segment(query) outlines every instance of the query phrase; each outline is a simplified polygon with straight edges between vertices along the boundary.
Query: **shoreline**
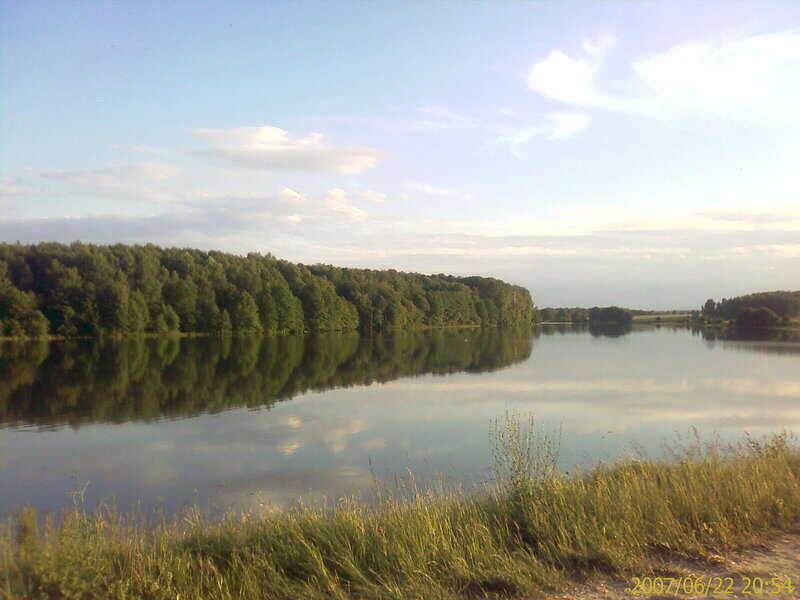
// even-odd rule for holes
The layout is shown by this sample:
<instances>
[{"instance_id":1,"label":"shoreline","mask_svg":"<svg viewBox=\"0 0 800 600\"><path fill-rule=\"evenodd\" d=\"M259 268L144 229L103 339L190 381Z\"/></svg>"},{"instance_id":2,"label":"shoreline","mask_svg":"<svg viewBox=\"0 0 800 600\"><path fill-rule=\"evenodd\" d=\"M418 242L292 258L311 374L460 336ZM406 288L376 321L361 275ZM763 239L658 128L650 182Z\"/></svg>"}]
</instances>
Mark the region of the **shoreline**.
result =
<instances>
[{"instance_id":1,"label":"shoreline","mask_svg":"<svg viewBox=\"0 0 800 600\"><path fill-rule=\"evenodd\" d=\"M120 340L166 338L185 338L216 337L220 338L261 337L266 338L279 336L294 335L328 334L333 333L358 333L362 337L387 333L425 331L445 329L458 329L503 328L503 326L493 325L468 324L464 325L453 325L429 326L410 328L399 328L391 327L371 333L358 329L290 332L262 333L238 333L234 332L223 334L200 332L180 332L158 333L149 332L125 335L111 334L96 336L79 336L69 337L52 335L33 337L21 336L0 336L0 341L28 342L33 341L48 341L99 340L103 339ZM536 325L517 324L507 327L532 327Z\"/></svg>"}]
</instances>

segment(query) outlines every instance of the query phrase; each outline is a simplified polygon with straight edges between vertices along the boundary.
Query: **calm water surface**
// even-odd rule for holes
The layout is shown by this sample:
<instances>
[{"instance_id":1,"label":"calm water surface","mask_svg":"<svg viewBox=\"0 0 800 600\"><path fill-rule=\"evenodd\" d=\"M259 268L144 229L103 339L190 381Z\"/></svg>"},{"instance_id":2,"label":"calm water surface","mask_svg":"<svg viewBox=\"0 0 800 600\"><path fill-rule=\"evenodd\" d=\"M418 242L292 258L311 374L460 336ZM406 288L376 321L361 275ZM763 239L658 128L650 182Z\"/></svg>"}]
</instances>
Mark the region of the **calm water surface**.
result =
<instances>
[{"instance_id":1,"label":"calm water surface","mask_svg":"<svg viewBox=\"0 0 800 600\"><path fill-rule=\"evenodd\" d=\"M491 445L489 435L490 421L508 410L533 413L543 430L561 431L561 467L568 469L640 450L657 457L665 444L695 427L704 435L728 440L786 429L800 431L800 340L789 334L721 339L685 329L636 329L626 332L543 326L540 331L456 330L388 334L364 339L355 334L229 339L166 339L0 344L0 513L25 505L53 511L72 502L67 492L86 485L85 500L89 507L112 497L120 508L160 506L172 513L194 502L213 510L291 506L300 497L311 500L361 494L371 490L375 477L387 481L409 469L421 480L442 473L448 478L472 482L486 478Z\"/></svg>"}]
</instances>

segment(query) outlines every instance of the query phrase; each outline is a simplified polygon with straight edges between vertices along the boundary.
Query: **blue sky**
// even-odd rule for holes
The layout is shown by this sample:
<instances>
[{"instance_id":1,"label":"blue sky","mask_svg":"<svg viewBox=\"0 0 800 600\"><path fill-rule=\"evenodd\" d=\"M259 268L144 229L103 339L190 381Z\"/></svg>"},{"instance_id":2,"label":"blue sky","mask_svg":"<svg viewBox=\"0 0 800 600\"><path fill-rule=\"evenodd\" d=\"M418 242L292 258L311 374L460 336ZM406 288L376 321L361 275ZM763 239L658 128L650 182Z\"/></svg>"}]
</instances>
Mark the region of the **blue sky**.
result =
<instances>
[{"instance_id":1,"label":"blue sky","mask_svg":"<svg viewBox=\"0 0 800 600\"><path fill-rule=\"evenodd\" d=\"M650 308L696 307L705 299L767 289L800 289L800 4L796 2L575 2L561 1L497 2L0 2L0 239L154 243L243 252L261 251L301 262L495 276L530 287L539 306L617 304Z\"/></svg>"}]
</instances>

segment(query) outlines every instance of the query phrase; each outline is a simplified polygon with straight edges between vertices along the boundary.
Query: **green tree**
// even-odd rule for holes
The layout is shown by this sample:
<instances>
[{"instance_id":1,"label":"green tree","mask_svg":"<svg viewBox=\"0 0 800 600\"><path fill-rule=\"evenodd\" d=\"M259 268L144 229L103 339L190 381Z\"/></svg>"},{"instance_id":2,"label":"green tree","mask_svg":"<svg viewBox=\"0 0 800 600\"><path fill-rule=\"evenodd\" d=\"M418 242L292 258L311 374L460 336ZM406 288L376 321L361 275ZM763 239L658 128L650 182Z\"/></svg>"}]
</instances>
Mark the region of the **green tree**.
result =
<instances>
[{"instance_id":1,"label":"green tree","mask_svg":"<svg viewBox=\"0 0 800 600\"><path fill-rule=\"evenodd\" d=\"M198 303L198 318L196 321L196 330L206 332L217 332L220 318L220 310L216 303L212 293L202 294Z\"/></svg>"},{"instance_id":2,"label":"green tree","mask_svg":"<svg viewBox=\"0 0 800 600\"><path fill-rule=\"evenodd\" d=\"M262 333L263 329L262 325L260 321L258 308L253 298L248 292L243 291L232 316L232 321L234 330L240 333L244 333L253 334Z\"/></svg>"},{"instance_id":3,"label":"green tree","mask_svg":"<svg viewBox=\"0 0 800 600\"><path fill-rule=\"evenodd\" d=\"M25 315L22 320L22 327L25 335L31 337L41 337L46 336L49 332L49 323L40 310L34 310Z\"/></svg>"},{"instance_id":4,"label":"green tree","mask_svg":"<svg viewBox=\"0 0 800 600\"><path fill-rule=\"evenodd\" d=\"M192 280L181 278L177 272L172 272L168 281L164 284L162 293L165 302L171 306L179 317L182 331L194 331L198 314L198 287ZM189 272L189 266L185 265L186 260L184 259L178 262L185 271Z\"/></svg>"},{"instance_id":5,"label":"green tree","mask_svg":"<svg viewBox=\"0 0 800 600\"><path fill-rule=\"evenodd\" d=\"M163 315L166 326L169 332L176 332L180 331L180 318L176 311L169 305L164 305L163 311Z\"/></svg>"},{"instance_id":6,"label":"green tree","mask_svg":"<svg viewBox=\"0 0 800 600\"><path fill-rule=\"evenodd\" d=\"M135 291L130 294L128 305L128 311L126 327L126 331L133 334L140 334L147 328L149 321L149 313L146 300L143 293L139 291Z\"/></svg>"},{"instance_id":7,"label":"green tree","mask_svg":"<svg viewBox=\"0 0 800 600\"><path fill-rule=\"evenodd\" d=\"M102 329L112 333L120 333L126 330L128 315L129 291L127 283L123 280L107 281L98 289L97 296L97 305L99 313L100 325Z\"/></svg>"},{"instance_id":8,"label":"green tree","mask_svg":"<svg viewBox=\"0 0 800 600\"><path fill-rule=\"evenodd\" d=\"M770 308L764 307L755 308L749 307L742 310L736 320L737 327L774 327L782 324L782 318Z\"/></svg>"},{"instance_id":9,"label":"green tree","mask_svg":"<svg viewBox=\"0 0 800 600\"><path fill-rule=\"evenodd\" d=\"M326 265L308 267L253 253L243 257L217 252L144 246L41 243L33 246L0 243L0 311L4 329L25 336L24 318L39 320L29 313L38 309L48 321L50 331L66 336L93 336L102 332L123 335L146 331L175 330L176 321L182 331L214 331L222 310L227 310L237 329L272 333L361 329L370 332L411 327L465 325L506 326L531 323L535 312L528 290L492 278L478 277L458 278L440 274L430 276L386 270L345 269ZM250 306L239 306L245 292L254 300L259 318L254 320ZM785 293L772 297L770 307L787 306Z\"/></svg>"},{"instance_id":10,"label":"green tree","mask_svg":"<svg viewBox=\"0 0 800 600\"><path fill-rule=\"evenodd\" d=\"M217 321L215 327L215 332L219 335L229 335L232 331L232 324L230 316L226 308L222 310L222 311L218 313Z\"/></svg>"}]
</instances>

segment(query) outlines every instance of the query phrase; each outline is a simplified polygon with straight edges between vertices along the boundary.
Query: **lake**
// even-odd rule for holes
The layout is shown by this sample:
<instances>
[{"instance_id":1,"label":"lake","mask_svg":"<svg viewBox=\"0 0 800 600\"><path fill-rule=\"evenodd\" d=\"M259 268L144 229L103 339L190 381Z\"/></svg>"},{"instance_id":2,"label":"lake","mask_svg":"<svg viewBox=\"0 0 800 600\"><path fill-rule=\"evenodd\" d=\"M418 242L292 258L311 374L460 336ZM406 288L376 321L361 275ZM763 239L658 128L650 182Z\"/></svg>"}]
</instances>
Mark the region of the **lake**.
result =
<instances>
[{"instance_id":1,"label":"lake","mask_svg":"<svg viewBox=\"0 0 800 600\"><path fill-rule=\"evenodd\" d=\"M195 503L212 512L229 509L268 510L290 507L300 498L313 502L369 493L377 481L390 483L411 473L419 482L442 476L447 481L479 482L486 479L491 455L490 422L508 411L533 414L540 430L560 439L560 467L567 470L635 452L660 457L665 444L690 437L692 427L704 438L731 441L786 429L800 430L800 337L787 333L726 336L672 327L599 330L567 326L544 326L535 330L459 329L393 333L364 337L354 333L263 338L158 338L115 341L0 342L0 514L27 504L42 510L56 510L73 502L68 492L83 489L87 507L112 499L121 509L158 507L170 514Z\"/></svg>"}]
</instances>

